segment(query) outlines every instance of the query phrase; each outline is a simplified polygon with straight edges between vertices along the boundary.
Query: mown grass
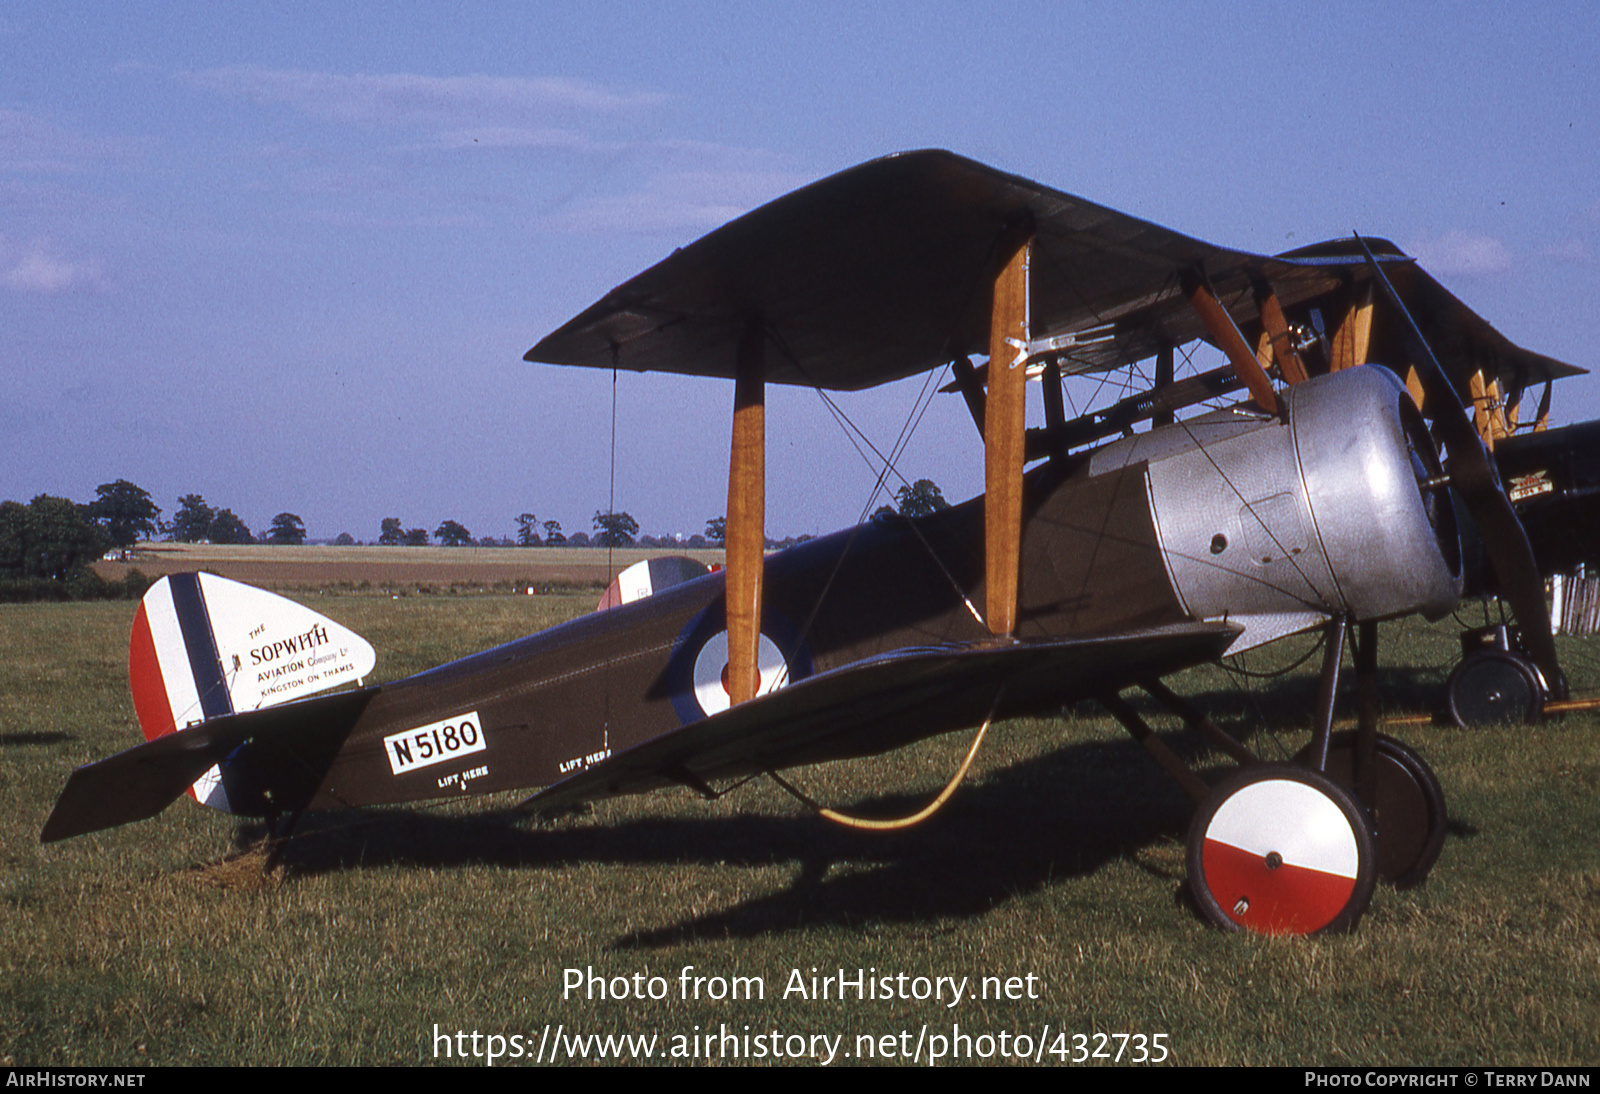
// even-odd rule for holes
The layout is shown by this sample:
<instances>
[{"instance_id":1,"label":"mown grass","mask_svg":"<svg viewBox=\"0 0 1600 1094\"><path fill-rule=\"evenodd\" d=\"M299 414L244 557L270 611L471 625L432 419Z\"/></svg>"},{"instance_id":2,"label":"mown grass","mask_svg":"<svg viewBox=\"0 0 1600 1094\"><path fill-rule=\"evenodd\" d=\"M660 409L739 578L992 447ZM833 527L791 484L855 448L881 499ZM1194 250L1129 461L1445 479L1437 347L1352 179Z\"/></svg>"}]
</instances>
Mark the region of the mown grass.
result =
<instances>
[{"instance_id":1,"label":"mown grass","mask_svg":"<svg viewBox=\"0 0 1600 1094\"><path fill-rule=\"evenodd\" d=\"M1357 934L1333 939L1266 939L1223 934L1201 923L1183 896L1183 843L1190 806L1168 779L1092 706L1074 707L1057 720L1012 723L991 734L968 785L926 826L885 837L846 832L813 818L764 781L710 803L680 791L612 802L556 824L517 823L489 810L515 799L308 817L277 875L263 875L259 853L235 859L261 832L183 801L155 820L41 849L36 835L70 768L138 741L125 678L126 604L0 605L0 786L9 805L0 821L0 1064L294 1064L434 1062L434 1028L539 1038L547 1022L570 1033L658 1033L663 1054L673 1035L715 1031L842 1035L850 1053L857 1035L1026 1033L1074 1052L1073 1033L1163 1033L1173 1062L1185 1064L1573 1064L1600 1060L1600 723L1585 714L1543 726L1468 733L1426 725L1394 730L1433 761L1450 801L1451 837L1427 885L1403 894L1381 889ZM587 593L565 597L306 597L309 603L370 637L385 679L510 638L592 605ZM967 742L952 737L878 759L799 772L806 791L838 807L889 814L913 808L951 772ZM1272 724L1253 739L1267 756L1293 753L1308 726L1315 659L1289 677L1240 683L1211 667L1173 681L1232 725ZM791 969L964 977L1035 975L1038 998L930 1002L783 998ZM1434 694L1454 649L1453 628L1385 627L1385 695L1411 710ZM592 967L607 976L661 975L672 988L666 1001L562 998L563 969ZM765 978L763 1000L680 1000L682 967L707 976ZM1569 642L1566 662L1580 686L1600 683L1588 646ZM1172 742L1212 765L1163 718L1153 719ZM1256 668L1292 659L1273 650Z\"/></svg>"}]
</instances>

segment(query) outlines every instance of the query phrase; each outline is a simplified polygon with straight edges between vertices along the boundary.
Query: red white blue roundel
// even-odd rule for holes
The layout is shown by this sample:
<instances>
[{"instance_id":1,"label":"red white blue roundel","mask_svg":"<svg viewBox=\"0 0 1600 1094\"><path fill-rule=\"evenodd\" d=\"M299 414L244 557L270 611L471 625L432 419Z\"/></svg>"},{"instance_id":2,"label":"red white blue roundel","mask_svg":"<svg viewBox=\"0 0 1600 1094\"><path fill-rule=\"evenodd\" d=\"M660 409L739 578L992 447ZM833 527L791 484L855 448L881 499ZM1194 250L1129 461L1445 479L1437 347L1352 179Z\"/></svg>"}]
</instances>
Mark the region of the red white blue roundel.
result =
<instances>
[{"instance_id":1,"label":"red white blue roundel","mask_svg":"<svg viewBox=\"0 0 1600 1094\"><path fill-rule=\"evenodd\" d=\"M728 638L725 630L714 635L701 647L694 664L694 696L702 711L709 716L730 708ZM788 683L788 665L777 645L767 634L762 633L759 641L758 664L760 676L756 696L765 695Z\"/></svg>"},{"instance_id":2,"label":"red white blue roundel","mask_svg":"<svg viewBox=\"0 0 1600 1094\"><path fill-rule=\"evenodd\" d=\"M1203 865L1206 887L1229 917L1246 928L1267 934L1301 934L1315 932L1331 923L1347 905L1356 886L1360 859L1359 847L1350 821L1338 804L1312 786L1290 779L1269 779L1246 785L1219 806L1204 832Z\"/></svg>"},{"instance_id":3,"label":"red white blue roundel","mask_svg":"<svg viewBox=\"0 0 1600 1094\"><path fill-rule=\"evenodd\" d=\"M695 616L681 633L668 671L673 681L673 706L681 721L685 724L727 711L731 705L728 683L728 637L723 625L723 613L720 601ZM811 674L812 666L809 654L794 627L780 614L770 610L764 612L758 650L759 683L756 697L770 693Z\"/></svg>"}]
</instances>

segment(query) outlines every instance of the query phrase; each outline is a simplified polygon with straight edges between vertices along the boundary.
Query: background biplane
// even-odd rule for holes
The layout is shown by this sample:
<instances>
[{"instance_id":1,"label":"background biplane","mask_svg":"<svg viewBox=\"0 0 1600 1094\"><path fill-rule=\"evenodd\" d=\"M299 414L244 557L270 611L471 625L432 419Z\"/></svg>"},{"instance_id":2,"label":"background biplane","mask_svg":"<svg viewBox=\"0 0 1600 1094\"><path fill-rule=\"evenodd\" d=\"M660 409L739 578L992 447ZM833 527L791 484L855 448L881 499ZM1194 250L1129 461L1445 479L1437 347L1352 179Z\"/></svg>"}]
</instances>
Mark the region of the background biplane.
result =
<instances>
[{"instance_id":1,"label":"background biplane","mask_svg":"<svg viewBox=\"0 0 1600 1094\"><path fill-rule=\"evenodd\" d=\"M1452 610L1465 590L1496 589L1520 624L1500 652L1542 693L1564 689L1545 610L1539 560L1489 455L1516 429L1528 390L1543 384L1542 428L1552 381L1582 370L1514 346L1386 241L1354 238L1269 257L1218 248L941 151L878 159L800 190L734 221L630 280L534 347L528 360L611 369L677 371L734 380L725 572L633 582L601 612L400 681L301 699L371 670L365 643L309 612L207 574L164 578L140 607L130 670L147 744L74 772L41 836L47 842L153 815L186 790L240 815L293 818L303 811L537 787L530 811L679 784L715 796L714 784L815 762L872 754L936 734L1097 698L1178 780L1199 806L1187 849L1191 888L1204 914L1223 927L1299 933L1350 927L1363 913L1378 876L1406 885L1424 877L1442 845L1446 813L1437 781L1419 755L1376 731L1377 621ZM764 556L764 389L769 382L855 390L949 365L984 442L986 494L928 517L874 521ZM1164 674L1317 627L1327 634L1314 738L1295 764L1266 764L1162 684ZM1213 788L1164 745L1121 694L1138 685L1241 766ZM1096 413L1066 418L1061 377L1155 359L1152 389ZM1340 667L1353 632L1361 722L1354 733L1331 732ZM1174 349L1202 338L1226 353L1227 366L1176 381ZM1025 381L1043 378L1043 428L1025 429ZM1177 412L1242 388L1248 400L1179 419ZM1549 501L1586 510L1582 491L1564 487ZM1550 450L1533 444L1519 457L1539 464Z\"/></svg>"}]
</instances>

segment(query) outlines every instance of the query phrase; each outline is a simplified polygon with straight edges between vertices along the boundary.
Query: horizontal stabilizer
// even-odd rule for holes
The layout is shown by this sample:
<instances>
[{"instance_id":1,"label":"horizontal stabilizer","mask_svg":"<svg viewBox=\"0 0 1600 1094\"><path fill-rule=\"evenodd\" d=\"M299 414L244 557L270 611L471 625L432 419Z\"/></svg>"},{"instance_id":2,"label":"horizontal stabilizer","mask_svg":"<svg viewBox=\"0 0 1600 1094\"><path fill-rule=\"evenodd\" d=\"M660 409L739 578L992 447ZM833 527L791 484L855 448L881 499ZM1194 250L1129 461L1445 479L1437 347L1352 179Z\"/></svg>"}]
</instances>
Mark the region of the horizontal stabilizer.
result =
<instances>
[{"instance_id":1,"label":"horizontal stabilizer","mask_svg":"<svg viewBox=\"0 0 1600 1094\"><path fill-rule=\"evenodd\" d=\"M678 784L690 785L772 769L875 754L928 737L981 723L993 707L997 719L1027 715L1220 656L1241 631L1235 624L1198 622L1087 639L905 649L813 676L626 750L527 799L521 808L536 810Z\"/></svg>"},{"instance_id":2,"label":"horizontal stabilizer","mask_svg":"<svg viewBox=\"0 0 1600 1094\"><path fill-rule=\"evenodd\" d=\"M234 812L245 812L268 789L279 806L288 811L308 802L322 776L315 763L306 762L336 749L378 688L366 688L272 708L218 717L179 733L171 733L74 771L40 834L43 844L155 816L183 794L202 773L217 765L224 769L220 776L234 800ZM237 775L231 768L241 750L248 752Z\"/></svg>"}]
</instances>

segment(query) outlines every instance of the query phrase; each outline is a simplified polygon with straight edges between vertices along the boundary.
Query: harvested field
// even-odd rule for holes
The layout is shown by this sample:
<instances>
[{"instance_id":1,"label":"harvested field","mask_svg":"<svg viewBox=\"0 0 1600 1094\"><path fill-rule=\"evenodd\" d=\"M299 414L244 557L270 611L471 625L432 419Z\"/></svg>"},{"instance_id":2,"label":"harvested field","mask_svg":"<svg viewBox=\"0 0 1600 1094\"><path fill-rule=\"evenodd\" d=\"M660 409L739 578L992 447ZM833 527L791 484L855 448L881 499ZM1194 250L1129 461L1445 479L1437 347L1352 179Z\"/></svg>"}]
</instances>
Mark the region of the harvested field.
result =
<instances>
[{"instance_id":1,"label":"harvested field","mask_svg":"<svg viewBox=\"0 0 1600 1094\"><path fill-rule=\"evenodd\" d=\"M118 581L134 568L152 578L174 573L200 570L268 588L309 588L366 582L378 587L519 584L603 588L618 571L642 559L679 554L709 564L722 564L722 550L621 549L609 552L600 548L552 548L217 545L146 543L136 546L128 561L96 563L94 568L104 579Z\"/></svg>"}]
</instances>

